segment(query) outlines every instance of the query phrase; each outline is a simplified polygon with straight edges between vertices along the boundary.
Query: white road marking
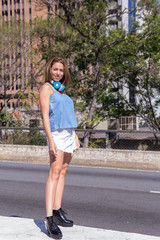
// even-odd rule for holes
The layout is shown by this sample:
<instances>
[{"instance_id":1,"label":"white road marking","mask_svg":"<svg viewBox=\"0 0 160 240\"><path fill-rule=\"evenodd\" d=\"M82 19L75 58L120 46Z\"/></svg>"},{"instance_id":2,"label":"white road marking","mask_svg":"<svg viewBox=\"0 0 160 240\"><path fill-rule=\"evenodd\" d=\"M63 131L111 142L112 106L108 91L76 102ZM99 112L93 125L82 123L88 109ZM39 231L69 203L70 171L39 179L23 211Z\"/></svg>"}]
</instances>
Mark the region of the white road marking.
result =
<instances>
[{"instance_id":1,"label":"white road marking","mask_svg":"<svg viewBox=\"0 0 160 240\"><path fill-rule=\"evenodd\" d=\"M150 191L150 193L160 194L160 191Z\"/></svg>"}]
</instances>

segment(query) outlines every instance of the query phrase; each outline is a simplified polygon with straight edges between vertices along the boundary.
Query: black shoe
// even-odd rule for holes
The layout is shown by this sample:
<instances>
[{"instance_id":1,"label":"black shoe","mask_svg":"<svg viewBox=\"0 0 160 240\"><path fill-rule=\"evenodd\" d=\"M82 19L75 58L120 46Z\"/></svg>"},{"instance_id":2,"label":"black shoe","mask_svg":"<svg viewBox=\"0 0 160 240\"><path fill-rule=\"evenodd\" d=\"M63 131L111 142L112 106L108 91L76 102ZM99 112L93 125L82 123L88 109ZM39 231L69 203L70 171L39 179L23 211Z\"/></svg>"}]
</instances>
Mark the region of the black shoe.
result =
<instances>
[{"instance_id":1,"label":"black shoe","mask_svg":"<svg viewBox=\"0 0 160 240\"><path fill-rule=\"evenodd\" d=\"M68 220L65 216L66 212L61 208L58 210L53 210L53 221L58 225L65 227L71 227L73 226L73 222L72 220Z\"/></svg>"},{"instance_id":2,"label":"black shoe","mask_svg":"<svg viewBox=\"0 0 160 240\"><path fill-rule=\"evenodd\" d=\"M53 222L53 216L49 216L51 217L46 217L45 220L45 225L47 230L50 237L56 239L61 239L62 237L62 233L58 226Z\"/></svg>"}]
</instances>

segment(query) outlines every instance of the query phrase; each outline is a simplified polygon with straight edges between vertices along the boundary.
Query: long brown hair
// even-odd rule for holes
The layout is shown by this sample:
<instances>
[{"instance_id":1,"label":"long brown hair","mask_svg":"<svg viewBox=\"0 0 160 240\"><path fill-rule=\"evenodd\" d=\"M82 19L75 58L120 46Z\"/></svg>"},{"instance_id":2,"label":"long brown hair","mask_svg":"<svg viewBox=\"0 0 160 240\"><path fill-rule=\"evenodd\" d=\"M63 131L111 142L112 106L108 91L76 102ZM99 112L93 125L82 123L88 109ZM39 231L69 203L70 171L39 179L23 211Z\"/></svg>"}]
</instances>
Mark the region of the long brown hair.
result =
<instances>
[{"instance_id":1,"label":"long brown hair","mask_svg":"<svg viewBox=\"0 0 160 240\"><path fill-rule=\"evenodd\" d=\"M66 89L67 88L70 82L70 78L71 79L69 71L66 63L64 59L60 57L56 56L56 57L51 58L48 62L45 69L45 82L51 82L49 81L53 79L52 78L51 69L54 64L58 62L62 64L63 64L64 68L64 75L62 79L61 78L60 82L65 85Z\"/></svg>"}]
</instances>

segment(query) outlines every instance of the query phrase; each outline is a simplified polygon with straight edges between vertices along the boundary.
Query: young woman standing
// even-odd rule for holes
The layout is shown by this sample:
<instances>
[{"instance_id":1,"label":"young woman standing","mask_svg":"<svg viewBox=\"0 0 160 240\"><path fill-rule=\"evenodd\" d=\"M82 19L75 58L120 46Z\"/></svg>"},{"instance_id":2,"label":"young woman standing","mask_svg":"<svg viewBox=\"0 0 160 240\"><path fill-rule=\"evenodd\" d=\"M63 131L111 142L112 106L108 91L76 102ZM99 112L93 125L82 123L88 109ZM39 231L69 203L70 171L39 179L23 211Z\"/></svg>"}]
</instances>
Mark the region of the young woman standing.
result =
<instances>
[{"instance_id":1,"label":"young woman standing","mask_svg":"<svg viewBox=\"0 0 160 240\"><path fill-rule=\"evenodd\" d=\"M66 64L63 58L59 57L53 57L47 64L45 72L45 83L42 87L40 93L40 102L43 124L46 134L48 143L50 159L50 166L49 175L46 184L45 192L46 212L46 217L45 222L49 235L53 238L58 239L62 238L62 233L60 229L57 225L69 227L73 226L73 221L66 218L65 213L62 209L61 206L65 182L65 176L74 151L78 149L80 145L79 141L74 129L77 125L74 109L73 101L64 91L65 87L67 87L70 81L70 75Z\"/></svg>"}]
</instances>

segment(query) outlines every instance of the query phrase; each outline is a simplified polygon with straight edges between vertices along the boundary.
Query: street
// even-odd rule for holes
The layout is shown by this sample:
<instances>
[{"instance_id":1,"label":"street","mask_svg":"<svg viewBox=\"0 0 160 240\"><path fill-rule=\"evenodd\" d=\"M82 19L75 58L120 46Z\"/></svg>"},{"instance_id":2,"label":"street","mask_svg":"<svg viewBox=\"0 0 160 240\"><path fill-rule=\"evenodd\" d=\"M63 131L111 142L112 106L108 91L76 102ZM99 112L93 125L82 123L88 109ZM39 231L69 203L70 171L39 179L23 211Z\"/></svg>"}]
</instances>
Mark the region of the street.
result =
<instances>
[{"instance_id":1,"label":"street","mask_svg":"<svg viewBox=\"0 0 160 240\"><path fill-rule=\"evenodd\" d=\"M95 167L90 167L74 166L70 165L66 178L66 182L63 200L63 208L67 210L68 214L67 217L73 219L76 225L98 228L119 231L144 234L155 236L160 236L160 172L152 171L145 171L118 169L114 169ZM0 216L10 216L43 220L45 216L45 208L44 195L45 183L48 173L49 165L11 162L0 162Z\"/></svg>"}]
</instances>

